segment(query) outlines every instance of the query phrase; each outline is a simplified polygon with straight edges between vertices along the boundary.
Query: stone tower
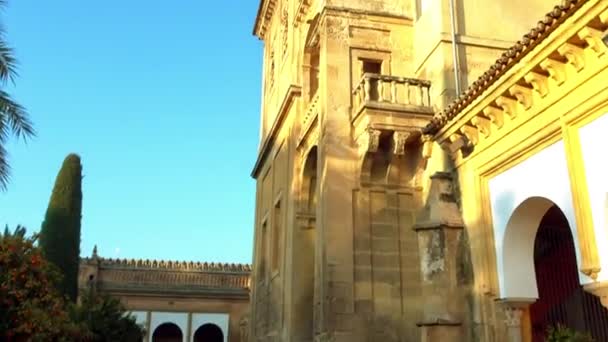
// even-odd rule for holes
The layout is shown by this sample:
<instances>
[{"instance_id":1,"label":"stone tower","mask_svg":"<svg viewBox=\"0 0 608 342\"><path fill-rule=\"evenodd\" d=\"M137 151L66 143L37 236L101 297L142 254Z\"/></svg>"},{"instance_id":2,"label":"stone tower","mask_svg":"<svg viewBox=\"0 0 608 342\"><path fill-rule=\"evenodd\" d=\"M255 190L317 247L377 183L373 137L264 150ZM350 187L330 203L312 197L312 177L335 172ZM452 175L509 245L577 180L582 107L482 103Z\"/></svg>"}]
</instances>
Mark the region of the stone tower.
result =
<instances>
[{"instance_id":1,"label":"stone tower","mask_svg":"<svg viewBox=\"0 0 608 342\"><path fill-rule=\"evenodd\" d=\"M484 324L485 317L465 303L470 300L473 275L467 273L467 239L461 234L420 235L420 230L439 228L415 224L421 212L435 212L425 206L427 197L440 202L452 192L447 174L432 175L430 170L444 170L441 150L431 154L432 146L418 133L436 111L440 110L482 72L551 6L546 0L296 0L261 0L253 33L264 41L263 91L261 117L261 139L258 158L252 174L257 182L250 341L419 341L429 339L428 314L438 319L431 324L458 326L456 334L470 340L483 340L477 333L477 327ZM436 255L460 259L450 263L458 277L439 277L435 284L430 276ZM444 286L456 299L440 304L424 301L430 287ZM424 241L434 241L433 235L466 252L443 252L427 248ZM425 306L437 308L437 312L422 312ZM446 207L458 209L453 202ZM438 250L446 247L438 242Z\"/></svg>"}]
</instances>

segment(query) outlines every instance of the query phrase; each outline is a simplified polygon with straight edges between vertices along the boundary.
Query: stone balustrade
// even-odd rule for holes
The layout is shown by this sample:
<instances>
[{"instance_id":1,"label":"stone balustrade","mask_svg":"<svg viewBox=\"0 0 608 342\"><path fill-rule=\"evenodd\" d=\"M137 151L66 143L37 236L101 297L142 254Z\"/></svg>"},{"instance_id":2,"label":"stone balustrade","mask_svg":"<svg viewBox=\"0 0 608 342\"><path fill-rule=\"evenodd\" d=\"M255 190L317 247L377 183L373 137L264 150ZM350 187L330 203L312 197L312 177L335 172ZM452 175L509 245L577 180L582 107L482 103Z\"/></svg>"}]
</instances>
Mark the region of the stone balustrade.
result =
<instances>
[{"instance_id":1,"label":"stone balustrade","mask_svg":"<svg viewBox=\"0 0 608 342\"><path fill-rule=\"evenodd\" d=\"M405 106L409 106L430 107L430 97L429 92L431 84L429 81L402 77L384 75L369 73L365 73L360 81L353 90L353 109L358 110L368 104L373 103L377 104L380 103Z\"/></svg>"}]
</instances>

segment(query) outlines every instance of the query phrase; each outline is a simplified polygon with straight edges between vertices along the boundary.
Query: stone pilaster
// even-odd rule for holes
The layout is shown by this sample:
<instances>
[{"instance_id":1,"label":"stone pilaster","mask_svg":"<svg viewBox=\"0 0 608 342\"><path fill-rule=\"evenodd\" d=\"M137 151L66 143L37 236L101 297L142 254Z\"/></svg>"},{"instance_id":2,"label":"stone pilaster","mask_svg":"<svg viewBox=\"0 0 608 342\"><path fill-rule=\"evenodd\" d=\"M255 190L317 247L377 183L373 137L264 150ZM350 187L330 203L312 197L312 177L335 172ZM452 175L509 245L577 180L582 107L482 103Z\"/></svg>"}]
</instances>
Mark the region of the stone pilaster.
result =
<instances>
[{"instance_id":1,"label":"stone pilaster","mask_svg":"<svg viewBox=\"0 0 608 342\"><path fill-rule=\"evenodd\" d=\"M505 322L507 327L507 342L523 342L522 315L529 306L536 301L536 299L528 298L507 298L498 300L498 301L502 306L506 318Z\"/></svg>"},{"instance_id":2,"label":"stone pilaster","mask_svg":"<svg viewBox=\"0 0 608 342\"><path fill-rule=\"evenodd\" d=\"M455 342L464 340L462 311L464 306L464 297L459 288L457 276L458 272L458 245L463 233L464 225L452 191L452 180L449 173L439 172L431 177L431 186L425 207L418 216L414 228L417 233L421 267L421 279L423 303L421 316L422 320L417 324L421 329L421 342L431 341Z\"/></svg>"}]
</instances>

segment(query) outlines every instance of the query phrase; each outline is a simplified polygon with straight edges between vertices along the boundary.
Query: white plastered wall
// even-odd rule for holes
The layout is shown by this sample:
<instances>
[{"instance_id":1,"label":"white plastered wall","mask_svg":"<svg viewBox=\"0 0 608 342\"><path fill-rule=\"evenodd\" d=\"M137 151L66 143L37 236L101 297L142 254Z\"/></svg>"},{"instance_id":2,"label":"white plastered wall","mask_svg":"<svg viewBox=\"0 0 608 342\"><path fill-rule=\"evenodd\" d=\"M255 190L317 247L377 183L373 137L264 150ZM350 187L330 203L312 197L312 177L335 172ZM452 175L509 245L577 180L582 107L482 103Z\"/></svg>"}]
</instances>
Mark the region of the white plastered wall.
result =
<instances>
[{"instance_id":1,"label":"white plastered wall","mask_svg":"<svg viewBox=\"0 0 608 342\"><path fill-rule=\"evenodd\" d=\"M151 312L151 318L150 331L148 335L151 341L152 337L156 328L162 324L167 323L172 323L176 325L181 329L183 338L181 339L185 342L187 341L188 313L162 312Z\"/></svg>"},{"instance_id":2,"label":"white plastered wall","mask_svg":"<svg viewBox=\"0 0 608 342\"><path fill-rule=\"evenodd\" d=\"M207 313L192 313L192 330L190 338L192 342L195 333L198 328L205 324L213 324L217 326L222 330L223 336L223 341L226 342L228 341L229 327L229 314Z\"/></svg>"},{"instance_id":3,"label":"white plastered wall","mask_svg":"<svg viewBox=\"0 0 608 342\"><path fill-rule=\"evenodd\" d=\"M608 172L608 114L604 115L584 126L579 131L585 173L588 189L596 241L598 248L602 269L598 276L598 281L608 280Z\"/></svg>"},{"instance_id":4,"label":"white plastered wall","mask_svg":"<svg viewBox=\"0 0 608 342\"><path fill-rule=\"evenodd\" d=\"M574 241L579 268L580 270L580 257L569 177L563 141L559 141L490 180L489 184L500 294L500 298L538 298L533 258L534 248L534 239L541 219L552 204L558 205L568 220ZM590 280L583 275L579 274L582 283Z\"/></svg>"}]
</instances>

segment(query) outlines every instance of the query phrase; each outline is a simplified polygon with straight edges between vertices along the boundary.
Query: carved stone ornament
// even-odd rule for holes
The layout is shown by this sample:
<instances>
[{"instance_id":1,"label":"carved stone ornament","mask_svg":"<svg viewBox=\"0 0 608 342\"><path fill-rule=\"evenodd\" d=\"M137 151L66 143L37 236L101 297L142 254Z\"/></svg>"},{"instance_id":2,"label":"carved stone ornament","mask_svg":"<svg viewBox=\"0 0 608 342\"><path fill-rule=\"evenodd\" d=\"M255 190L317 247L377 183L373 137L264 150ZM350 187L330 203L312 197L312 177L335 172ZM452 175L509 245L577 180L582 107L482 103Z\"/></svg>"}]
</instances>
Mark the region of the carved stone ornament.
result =
<instances>
[{"instance_id":1,"label":"carved stone ornament","mask_svg":"<svg viewBox=\"0 0 608 342\"><path fill-rule=\"evenodd\" d=\"M495 101L497 105L501 107L506 114L512 119L515 119L517 115L517 101L514 100L510 98L503 96L499 96Z\"/></svg>"},{"instance_id":2,"label":"carved stone ornament","mask_svg":"<svg viewBox=\"0 0 608 342\"><path fill-rule=\"evenodd\" d=\"M480 115L477 115L471 119L471 124L478 128L479 132L486 138L490 136L491 132L491 123L490 119L485 118Z\"/></svg>"},{"instance_id":3,"label":"carved stone ornament","mask_svg":"<svg viewBox=\"0 0 608 342\"><path fill-rule=\"evenodd\" d=\"M524 76L524 80L531 85L536 92L542 97L545 97L548 93L548 77L544 75L534 72L530 72Z\"/></svg>"},{"instance_id":4,"label":"carved stone ornament","mask_svg":"<svg viewBox=\"0 0 608 342\"><path fill-rule=\"evenodd\" d=\"M550 77L559 85L563 84L566 78L565 72L564 67L565 69L565 64L559 61L552 59L548 58L540 63L540 67L545 71L549 73Z\"/></svg>"},{"instance_id":5,"label":"carved stone ornament","mask_svg":"<svg viewBox=\"0 0 608 342\"><path fill-rule=\"evenodd\" d=\"M403 155L405 152L405 144L408 138L411 134L408 132L400 132L396 131L393 135L393 140L394 146L393 153L396 155Z\"/></svg>"},{"instance_id":6,"label":"carved stone ornament","mask_svg":"<svg viewBox=\"0 0 608 342\"><path fill-rule=\"evenodd\" d=\"M590 27L586 27L578 32L578 37L586 42L590 49L591 49L599 56L603 55L608 49L608 47L604 43L602 39L603 35L602 31Z\"/></svg>"},{"instance_id":7,"label":"carved stone ornament","mask_svg":"<svg viewBox=\"0 0 608 342\"><path fill-rule=\"evenodd\" d=\"M381 131L375 129L369 128L362 134L361 134L358 140L358 145L360 149L364 153L373 153L378 150Z\"/></svg>"},{"instance_id":8,"label":"carved stone ornament","mask_svg":"<svg viewBox=\"0 0 608 342\"><path fill-rule=\"evenodd\" d=\"M517 100L524 108L526 110L530 109L533 103L532 89L525 87L516 84L509 89L510 94L516 97Z\"/></svg>"},{"instance_id":9,"label":"carved stone ornament","mask_svg":"<svg viewBox=\"0 0 608 342\"><path fill-rule=\"evenodd\" d=\"M585 64L585 58L583 49L573 44L569 43L566 43L561 46L557 50L559 54L565 57L568 61L568 63L574 67L576 71L580 71L584 68Z\"/></svg>"},{"instance_id":10,"label":"carved stone ornament","mask_svg":"<svg viewBox=\"0 0 608 342\"><path fill-rule=\"evenodd\" d=\"M502 110L498 108L490 106L489 106L483 109L484 116L485 115L490 118L490 120L497 128L501 128L503 126L504 122L504 115Z\"/></svg>"},{"instance_id":11,"label":"carved stone ornament","mask_svg":"<svg viewBox=\"0 0 608 342\"><path fill-rule=\"evenodd\" d=\"M503 299L498 299L496 300L502 307L505 314L505 322L508 327L521 327L521 318L523 313L530 305L537 300L534 298L505 298Z\"/></svg>"}]
</instances>

